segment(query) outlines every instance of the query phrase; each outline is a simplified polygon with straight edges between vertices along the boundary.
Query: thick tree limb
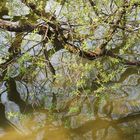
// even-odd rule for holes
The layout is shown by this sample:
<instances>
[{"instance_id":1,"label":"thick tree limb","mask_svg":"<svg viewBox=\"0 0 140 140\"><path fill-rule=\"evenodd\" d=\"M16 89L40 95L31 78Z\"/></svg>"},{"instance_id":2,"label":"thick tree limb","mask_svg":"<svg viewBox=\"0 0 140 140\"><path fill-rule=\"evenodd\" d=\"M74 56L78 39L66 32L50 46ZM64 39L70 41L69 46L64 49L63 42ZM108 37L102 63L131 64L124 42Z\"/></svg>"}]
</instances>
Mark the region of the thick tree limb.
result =
<instances>
[{"instance_id":1,"label":"thick tree limb","mask_svg":"<svg viewBox=\"0 0 140 140\"><path fill-rule=\"evenodd\" d=\"M36 26L27 24L21 25L20 26L19 22L13 22L0 19L0 28L8 31L15 32L28 32L34 30Z\"/></svg>"},{"instance_id":2,"label":"thick tree limb","mask_svg":"<svg viewBox=\"0 0 140 140\"><path fill-rule=\"evenodd\" d=\"M116 25L119 23L123 15L123 11L121 11L120 15L118 19L119 20L116 20L115 25L111 27L109 34L109 38L108 36L107 40L97 47L101 51L94 50L96 51L85 51L70 43L69 44L66 38L64 38L62 31L63 33L63 29L61 27L54 25L53 26L51 22L50 25L53 29L54 27L54 32L48 30L48 34L47 34L50 39L52 35L56 34L55 39L54 37L55 48L57 51L63 48L67 49L69 52L78 54L80 57L85 58L91 60L93 60L100 57L105 55L119 59L125 64L128 65L135 65L140 66L140 62L139 61L135 62L131 62L120 57L114 54L110 51L107 51L105 48L108 43L112 38L113 35L117 28L117 26L114 26ZM45 26L41 24L40 26L38 25L24 24L26 25L19 25L19 23L18 22L14 22L2 20L0 18L0 28L8 31L19 32L30 32L39 26L39 34L40 34L44 35L46 32L46 28L43 27ZM59 31L60 33L61 31L60 36L61 34L62 38L60 41L58 38ZM3 64L5 65L9 64L9 61L6 62L8 63ZM3 65L2 63L0 66L1 68Z\"/></svg>"}]
</instances>

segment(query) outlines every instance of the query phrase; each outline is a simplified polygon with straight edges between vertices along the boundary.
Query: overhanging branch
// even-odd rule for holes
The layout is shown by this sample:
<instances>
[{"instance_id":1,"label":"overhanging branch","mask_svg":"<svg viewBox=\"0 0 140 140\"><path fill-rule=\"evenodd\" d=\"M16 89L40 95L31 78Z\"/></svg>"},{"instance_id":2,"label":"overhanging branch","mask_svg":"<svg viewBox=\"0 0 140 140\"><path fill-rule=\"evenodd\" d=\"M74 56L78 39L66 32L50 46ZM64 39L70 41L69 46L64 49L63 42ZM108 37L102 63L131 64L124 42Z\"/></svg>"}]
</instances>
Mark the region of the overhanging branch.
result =
<instances>
[{"instance_id":1,"label":"overhanging branch","mask_svg":"<svg viewBox=\"0 0 140 140\"><path fill-rule=\"evenodd\" d=\"M52 31L48 30L48 34L47 34L50 39L52 35L56 34L55 39L54 37L55 47L58 50L63 49L63 48L68 50L69 52L74 53L79 55L80 57L85 58L89 60L95 60L95 59L105 55L108 56L121 60L123 64L129 65L133 65L140 66L140 61L133 62L126 60L122 58L117 55L116 55L112 52L105 49L105 48L108 43L112 38L112 36L116 30L117 28L117 26L113 26L110 31L109 34L110 34L109 38L98 47L96 48L100 50L101 51L94 50L96 51L86 51L81 49L81 48L74 45L70 43L69 44L66 38L64 38L62 31L63 33L63 28L58 24L51 27L55 28L54 29L54 31ZM44 26L44 24L33 25L29 24L21 25L17 22L14 22L3 20L0 19L0 28L8 31L17 32L30 32L34 30L35 28L39 27L38 32L39 34L44 35L46 32L46 28L43 28L47 26ZM120 18L121 18L123 13L121 10L120 17L116 21L115 25L116 25L120 22ZM61 35L61 40L58 39L59 30L60 32L61 30L60 37ZM56 45L60 44L59 45L59 46ZM57 27L57 31L56 29ZM57 43L56 41L57 39Z\"/></svg>"}]
</instances>

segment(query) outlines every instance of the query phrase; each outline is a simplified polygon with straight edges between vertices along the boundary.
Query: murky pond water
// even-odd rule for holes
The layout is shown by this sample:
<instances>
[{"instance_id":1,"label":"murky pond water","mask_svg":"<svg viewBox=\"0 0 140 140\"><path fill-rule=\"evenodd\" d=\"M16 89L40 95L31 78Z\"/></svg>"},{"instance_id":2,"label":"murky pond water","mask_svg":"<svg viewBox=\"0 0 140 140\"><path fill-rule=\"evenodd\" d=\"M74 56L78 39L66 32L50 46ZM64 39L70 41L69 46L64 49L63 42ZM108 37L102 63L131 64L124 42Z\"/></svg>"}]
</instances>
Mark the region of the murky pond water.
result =
<instances>
[{"instance_id":1,"label":"murky pond water","mask_svg":"<svg viewBox=\"0 0 140 140\"><path fill-rule=\"evenodd\" d=\"M93 139L102 140L139 140L140 138L140 81L139 68L134 67L129 69L122 73L119 79L116 83L120 82L121 86L116 90L116 93L110 93L109 92L110 96L106 98L100 103L98 103L98 97L90 96L87 98L82 97L81 101L79 105L81 107L80 111L67 111L67 107L62 110L56 110L52 112L48 110L49 106L52 102L52 97L45 99L45 108L41 108L35 109L31 112L27 113L21 113L17 111L18 114L13 114L8 118L10 122L5 123L4 116L2 115L0 118L1 122L0 137L3 140L9 140L13 139L14 140L24 139L35 140L33 139L40 140L95 140ZM0 97L2 98L1 113L4 108L3 104L7 105L10 113L12 106L14 111L17 105L13 102L6 99L8 94L4 94ZM61 103L65 104L65 101L71 97L58 96L57 104L59 107ZM25 88L18 85L20 93L25 92ZM73 104L75 101L73 99ZM28 110L28 105L26 109ZM30 99L32 100L31 102L35 101Z\"/></svg>"}]
</instances>

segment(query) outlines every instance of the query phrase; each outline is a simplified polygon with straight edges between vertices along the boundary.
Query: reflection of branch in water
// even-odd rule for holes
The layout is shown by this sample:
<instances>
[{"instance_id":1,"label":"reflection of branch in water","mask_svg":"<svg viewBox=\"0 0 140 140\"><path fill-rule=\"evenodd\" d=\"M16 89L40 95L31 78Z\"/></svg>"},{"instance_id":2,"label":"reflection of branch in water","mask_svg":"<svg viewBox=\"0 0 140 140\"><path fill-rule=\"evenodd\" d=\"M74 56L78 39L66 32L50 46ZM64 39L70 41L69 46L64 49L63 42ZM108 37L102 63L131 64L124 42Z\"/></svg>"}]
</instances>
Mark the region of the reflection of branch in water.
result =
<instances>
[{"instance_id":1,"label":"reflection of branch in water","mask_svg":"<svg viewBox=\"0 0 140 140\"><path fill-rule=\"evenodd\" d=\"M72 129L72 132L75 133L82 134L82 135L92 130L98 129L96 130L105 129L106 129L110 127L111 126L116 128L116 126L122 123L132 122L133 121L140 120L140 112L137 113L133 114L132 114L125 117L121 118L117 120L108 120L105 118L99 118L95 120L90 120L84 123L84 124L77 128Z\"/></svg>"},{"instance_id":2,"label":"reflection of branch in water","mask_svg":"<svg viewBox=\"0 0 140 140\"><path fill-rule=\"evenodd\" d=\"M55 109L57 105L57 98L55 93L53 91L52 96L52 109Z\"/></svg>"},{"instance_id":3,"label":"reflection of branch in water","mask_svg":"<svg viewBox=\"0 0 140 140\"><path fill-rule=\"evenodd\" d=\"M7 81L8 95L9 99L12 101L13 101L20 106L21 112L23 111L26 105L26 103L21 99L20 95L17 90L16 87L16 83L14 79L13 78L9 78Z\"/></svg>"},{"instance_id":4,"label":"reflection of branch in water","mask_svg":"<svg viewBox=\"0 0 140 140\"><path fill-rule=\"evenodd\" d=\"M128 77L130 75L138 73L139 69L140 68L133 67L129 67L131 68L127 68L121 75L120 79L117 81L114 82L120 83L121 81L121 83L125 81Z\"/></svg>"},{"instance_id":5,"label":"reflection of branch in water","mask_svg":"<svg viewBox=\"0 0 140 140\"><path fill-rule=\"evenodd\" d=\"M6 92L2 94L1 97L1 101L4 106L4 110L5 116L4 116L9 124L10 125L16 130L21 133L23 132L24 134L24 128L21 122L20 118L20 114L21 114L19 106L13 102L8 99L8 93Z\"/></svg>"},{"instance_id":6,"label":"reflection of branch in water","mask_svg":"<svg viewBox=\"0 0 140 140\"><path fill-rule=\"evenodd\" d=\"M119 137L120 139L125 138L125 133L121 128L120 129L118 125L122 123L133 122L131 121L139 120L140 118L140 112L139 114L128 116L125 117L117 120L109 120L105 118L99 118L94 120L90 120L86 122L82 125L80 127L74 128L66 128L62 126L56 127L58 126L52 126L54 125L48 126L50 125L45 126L43 130L44 130L48 133L44 133L47 134L43 137L48 138L52 137L50 138L52 138L57 135L58 135L59 138L59 135L65 136L63 135L68 136L68 135L73 133L75 136L75 134L79 136L80 136L80 138L85 134L91 131L92 131L92 138L96 139L97 136L96 135L98 131L102 129L102 130L105 129L104 134L100 136L104 139L105 139L105 138L108 134L109 133L108 129L109 127L113 127L116 130Z\"/></svg>"},{"instance_id":7,"label":"reflection of branch in water","mask_svg":"<svg viewBox=\"0 0 140 140\"><path fill-rule=\"evenodd\" d=\"M55 80L55 70L49 59L48 53L46 49L44 49L44 53L46 61L47 61L47 66L48 64L49 69L51 72L53 76L53 83ZM47 74L46 75L47 77Z\"/></svg>"}]
</instances>

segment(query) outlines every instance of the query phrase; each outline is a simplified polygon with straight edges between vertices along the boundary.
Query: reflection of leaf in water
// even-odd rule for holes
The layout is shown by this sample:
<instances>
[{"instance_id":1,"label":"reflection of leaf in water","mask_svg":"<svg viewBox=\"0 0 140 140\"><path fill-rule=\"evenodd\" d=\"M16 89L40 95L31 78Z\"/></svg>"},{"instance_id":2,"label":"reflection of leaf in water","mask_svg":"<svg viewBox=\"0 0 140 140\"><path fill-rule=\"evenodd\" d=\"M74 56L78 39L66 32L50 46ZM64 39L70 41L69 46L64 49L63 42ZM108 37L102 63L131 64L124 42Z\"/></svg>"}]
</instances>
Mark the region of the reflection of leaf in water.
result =
<instances>
[{"instance_id":1,"label":"reflection of leaf in water","mask_svg":"<svg viewBox=\"0 0 140 140\"><path fill-rule=\"evenodd\" d=\"M8 119L12 119L13 117L17 117L17 114L15 112L11 112L11 111L7 113L8 117Z\"/></svg>"}]
</instances>

